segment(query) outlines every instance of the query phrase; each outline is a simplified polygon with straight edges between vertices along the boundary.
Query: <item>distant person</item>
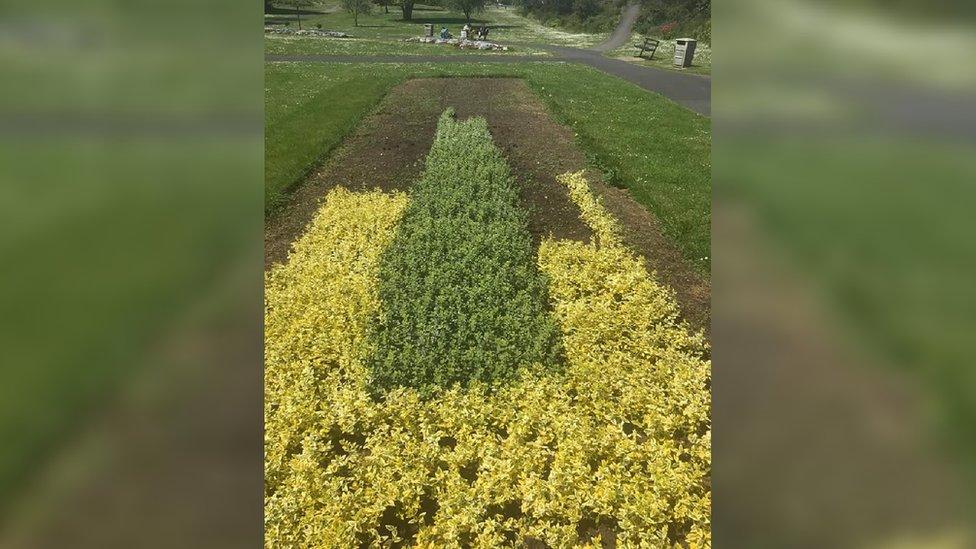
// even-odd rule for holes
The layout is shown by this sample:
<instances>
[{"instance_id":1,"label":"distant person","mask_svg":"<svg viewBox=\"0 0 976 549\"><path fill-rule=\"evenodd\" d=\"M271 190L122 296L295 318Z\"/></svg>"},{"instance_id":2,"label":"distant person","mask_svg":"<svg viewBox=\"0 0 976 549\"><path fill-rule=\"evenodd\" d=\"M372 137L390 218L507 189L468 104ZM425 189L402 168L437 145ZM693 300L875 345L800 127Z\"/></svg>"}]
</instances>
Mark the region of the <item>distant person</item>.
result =
<instances>
[{"instance_id":1,"label":"distant person","mask_svg":"<svg viewBox=\"0 0 976 549\"><path fill-rule=\"evenodd\" d=\"M461 39L468 39L470 35L471 27L470 25L466 23L462 29L461 34Z\"/></svg>"},{"instance_id":2,"label":"distant person","mask_svg":"<svg viewBox=\"0 0 976 549\"><path fill-rule=\"evenodd\" d=\"M478 38L481 40L486 40L488 36L489 31L489 27L487 26L481 26L479 29L478 34Z\"/></svg>"},{"instance_id":3,"label":"distant person","mask_svg":"<svg viewBox=\"0 0 976 549\"><path fill-rule=\"evenodd\" d=\"M439 36L442 39L450 39L451 35L448 30L447 27L443 27L440 31Z\"/></svg>"}]
</instances>

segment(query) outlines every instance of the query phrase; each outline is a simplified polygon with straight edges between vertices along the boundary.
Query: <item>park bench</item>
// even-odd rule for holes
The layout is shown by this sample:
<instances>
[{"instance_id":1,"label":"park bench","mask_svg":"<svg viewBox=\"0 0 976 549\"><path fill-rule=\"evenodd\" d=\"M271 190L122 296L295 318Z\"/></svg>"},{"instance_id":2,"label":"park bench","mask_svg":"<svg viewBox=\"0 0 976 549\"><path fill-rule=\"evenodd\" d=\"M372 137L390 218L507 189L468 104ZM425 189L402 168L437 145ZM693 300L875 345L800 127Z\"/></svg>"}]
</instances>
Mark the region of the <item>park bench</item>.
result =
<instances>
[{"instance_id":1,"label":"park bench","mask_svg":"<svg viewBox=\"0 0 976 549\"><path fill-rule=\"evenodd\" d=\"M643 57L644 51L650 51L650 59L653 59L653 55L660 43L659 40L653 38L647 37L640 43L635 43L634 46L639 49L638 57Z\"/></svg>"}]
</instances>

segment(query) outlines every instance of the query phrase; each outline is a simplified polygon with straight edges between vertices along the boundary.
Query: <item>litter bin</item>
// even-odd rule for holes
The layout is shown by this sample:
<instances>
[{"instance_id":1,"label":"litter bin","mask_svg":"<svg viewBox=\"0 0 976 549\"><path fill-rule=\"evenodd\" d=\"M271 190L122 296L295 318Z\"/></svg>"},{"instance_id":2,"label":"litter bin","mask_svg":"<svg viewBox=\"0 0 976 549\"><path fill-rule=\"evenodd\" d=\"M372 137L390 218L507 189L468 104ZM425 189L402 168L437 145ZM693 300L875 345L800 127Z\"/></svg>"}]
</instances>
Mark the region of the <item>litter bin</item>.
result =
<instances>
[{"instance_id":1,"label":"litter bin","mask_svg":"<svg viewBox=\"0 0 976 549\"><path fill-rule=\"evenodd\" d=\"M433 37L434 28L433 24L424 24L424 28L425 36L428 37Z\"/></svg>"},{"instance_id":2,"label":"litter bin","mask_svg":"<svg viewBox=\"0 0 976 549\"><path fill-rule=\"evenodd\" d=\"M692 65L694 54L696 47L696 40L689 38L680 38L675 40L674 66L687 67Z\"/></svg>"}]
</instances>

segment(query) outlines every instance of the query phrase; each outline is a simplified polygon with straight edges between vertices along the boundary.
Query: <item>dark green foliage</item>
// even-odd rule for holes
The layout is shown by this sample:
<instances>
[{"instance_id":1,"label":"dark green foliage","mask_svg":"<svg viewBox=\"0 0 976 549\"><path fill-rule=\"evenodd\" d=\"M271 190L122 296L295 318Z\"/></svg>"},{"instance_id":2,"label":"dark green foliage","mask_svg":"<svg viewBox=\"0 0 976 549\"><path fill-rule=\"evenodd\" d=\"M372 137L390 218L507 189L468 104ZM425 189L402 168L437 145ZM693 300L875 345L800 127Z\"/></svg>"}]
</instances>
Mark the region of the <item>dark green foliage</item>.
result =
<instances>
[{"instance_id":1,"label":"dark green foliage","mask_svg":"<svg viewBox=\"0 0 976 549\"><path fill-rule=\"evenodd\" d=\"M464 14L466 22L470 24L472 14L480 12L484 10L487 0L446 0L441 3L448 7Z\"/></svg>"},{"instance_id":2,"label":"dark green foliage","mask_svg":"<svg viewBox=\"0 0 976 549\"><path fill-rule=\"evenodd\" d=\"M627 4L626 0L516 0L516 4L523 15L530 15L538 19L545 25L575 31L596 33L611 31L616 25L619 19L621 9Z\"/></svg>"},{"instance_id":3,"label":"dark green foliage","mask_svg":"<svg viewBox=\"0 0 976 549\"><path fill-rule=\"evenodd\" d=\"M382 258L380 272L381 311L371 333L374 350L369 360L374 390L406 385L428 393L437 388L478 381L490 383L512 379L521 368L537 363L551 367L557 360L559 343L557 326L546 312L547 293L544 279L538 271L527 228L526 214L518 207L518 193L506 163L492 142L484 118L455 122L451 108L443 114L424 171L392 244Z\"/></svg>"},{"instance_id":4,"label":"dark green foliage","mask_svg":"<svg viewBox=\"0 0 976 549\"><path fill-rule=\"evenodd\" d=\"M711 0L641 0L641 14L635 25L635 30L646 35L667 38L690 37L707 43L711 43L711 23L710 16ZM671 30L662 33L662 26Z\"/></svg>"}]
</instances>

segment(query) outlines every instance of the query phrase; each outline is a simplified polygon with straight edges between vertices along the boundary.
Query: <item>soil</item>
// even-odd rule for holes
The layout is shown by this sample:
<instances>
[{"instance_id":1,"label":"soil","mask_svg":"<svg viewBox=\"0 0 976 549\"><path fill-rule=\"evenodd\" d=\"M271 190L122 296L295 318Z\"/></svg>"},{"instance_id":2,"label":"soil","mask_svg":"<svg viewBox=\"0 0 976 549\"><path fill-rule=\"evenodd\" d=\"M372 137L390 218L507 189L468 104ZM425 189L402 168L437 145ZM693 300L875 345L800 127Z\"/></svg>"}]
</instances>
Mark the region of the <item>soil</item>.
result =
<instances>
[{"instance_id":1,"label":"soil","mask_svg":"<svg viewBox=\"0 0 976 549\"><path fill-rule=\"evenodd\" d=\"M703 329L707 335L710 331L711 298L710 281L701 276L684 258L679 249L663 234L658 220L646 208L635 201L626 190L607 185L590 171L588 177L591 188L602 201L604 206L620 223L625 244L645 258L648 270L656 272L656 279L673 289L681 310L682 317L693 327Z\"/></svg>"},{"instance_id":2,"label":"soil","mask_svg":"<svg viewBox=\"0 0 976 549\"><path fill-rule=\"evenodd\" d=\"M293 192L286 206L265 222L265 268L285 260L292 242L300 236L319 208L322 200L333 187L342 186L354 190L362 190L376 188L386 191L405 190L419 177L424 159L432 143L437 119L434 108L426 108L412 97L404 85L392 90L380 104L313 175Z\"/></svg>"},{"instance_id":3,"label":"soil","mask_svg":"<svg viewBox=\"0 0 976 549\"><path fill-rule=\"evenodd\" d=\"M341 185L351 189L405 190L420 176L424 157L431 146L438 116L449 106L454 107L459 119L475 116L485 116L494 141L504 153L521 188L521 203L529 212L529 230L536 245L546 236L587 242L593 235L556 175L586 169L585 157L574 141L574 132L552 120L540 101L521 79L511 78L436 78L411 80L393 89L375 110L316 173L294 193L288 205L267 223L265 237L265 266L285 260L290 243L297 238L317 210L321 200L333 186ZM604 184L600 173L588 169L587 176L595 193L602 198L607 209L621 222L625 244L645 258L648 271L656 274L658 280L674 289L683 317L694 328L708 331L710 286L662 233L654 216L622 190Z\"/></svg>"}]
</instances>

